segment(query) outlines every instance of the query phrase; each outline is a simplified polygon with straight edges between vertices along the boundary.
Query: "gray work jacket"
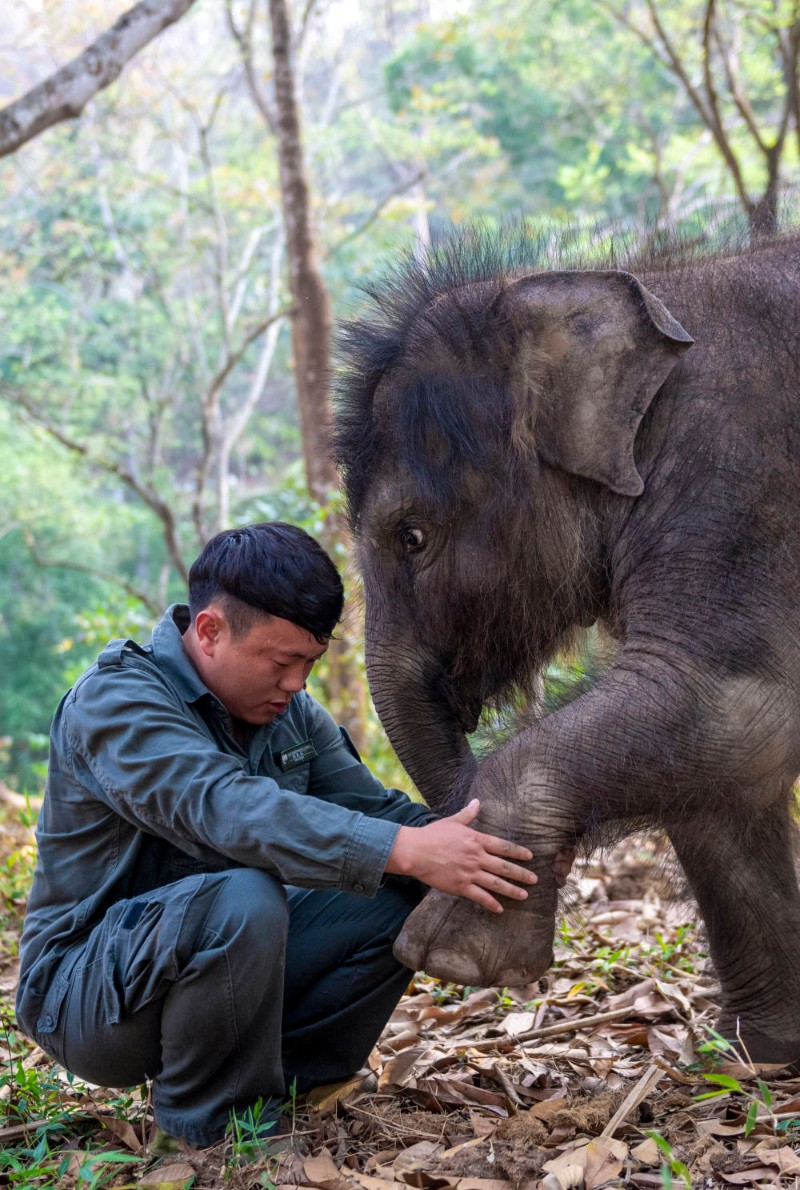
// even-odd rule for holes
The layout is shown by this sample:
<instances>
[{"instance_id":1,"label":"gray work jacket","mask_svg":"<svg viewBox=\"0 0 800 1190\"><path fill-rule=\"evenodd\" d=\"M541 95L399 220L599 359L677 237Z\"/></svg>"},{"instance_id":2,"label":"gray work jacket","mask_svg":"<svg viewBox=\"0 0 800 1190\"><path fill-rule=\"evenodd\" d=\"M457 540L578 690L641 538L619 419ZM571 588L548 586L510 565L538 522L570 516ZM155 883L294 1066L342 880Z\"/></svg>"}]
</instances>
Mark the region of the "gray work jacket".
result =
<instances>
[{"instance_id":1,"label":"gray work jacket","mask_svg":"<svg viewBox=\"0 0 800 1190\"><path fill-rule=\"evenodd\" d=\"M253 729L247 746L235 742L228 712L202 681L181 642L190 618L186 606L173 605L156 627L147 646L124 640L112 641L61 702L52 725L48 781L37 832L39 853L20 949L21 968L17 1004L18 1020L30 1034L51 1030L57 989L49 988L54 979L64 989L71 969L70 959L111 905L190 875L241 866L264 869L283 883L375 895L400 824L422 826L434 816L398 790L385 790L361 762L348 738L314 699L302 691L271 724Z\"/></svg>"}]
</instances>

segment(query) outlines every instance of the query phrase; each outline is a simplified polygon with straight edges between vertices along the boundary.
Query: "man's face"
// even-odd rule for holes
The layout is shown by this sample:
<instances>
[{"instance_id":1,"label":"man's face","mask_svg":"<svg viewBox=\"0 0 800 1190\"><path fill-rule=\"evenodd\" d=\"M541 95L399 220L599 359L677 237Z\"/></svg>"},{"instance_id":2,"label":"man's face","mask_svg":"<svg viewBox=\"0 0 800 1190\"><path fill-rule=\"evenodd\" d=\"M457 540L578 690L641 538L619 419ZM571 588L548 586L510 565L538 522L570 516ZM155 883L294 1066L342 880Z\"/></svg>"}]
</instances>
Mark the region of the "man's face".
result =
<instances>
[{"instance_id":1,"label":"man's face","mask_svg":"<svg viewBox=\"0 0 800 1190\"><path fill-rule=\"evenodd\" d=\"M287 707L294 694L301 690L315 663L326 652L327 644L322 645L306 630L285 619L265 616L259 619L242 636L234 637L224 613L213 605L198 614L190 631L194 638L189 651L206 685L220 700L233 718L255 725L268 724Z\"/></svg>"}]
</instances>

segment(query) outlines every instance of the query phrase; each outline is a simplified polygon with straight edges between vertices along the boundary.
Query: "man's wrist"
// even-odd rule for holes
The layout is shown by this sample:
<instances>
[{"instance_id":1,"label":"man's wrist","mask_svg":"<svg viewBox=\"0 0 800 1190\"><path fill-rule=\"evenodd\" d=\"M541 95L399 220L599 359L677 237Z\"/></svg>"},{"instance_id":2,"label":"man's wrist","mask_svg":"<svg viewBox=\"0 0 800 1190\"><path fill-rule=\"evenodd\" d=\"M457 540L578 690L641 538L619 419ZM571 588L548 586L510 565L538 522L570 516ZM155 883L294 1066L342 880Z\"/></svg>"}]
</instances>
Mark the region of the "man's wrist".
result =
<instances>
[{"instance_id":1,"label":"man's wrist","mask_svg":"<svg viewBox=\"0 0 800 1190\"><path fill-rule=\"evenodd\" d=\"M388 874L409 876L414 874L413 867L413 858L415 850L412 832L421 828L401 826L398 831L395 841L388 857L385 870Z\"/></svg>"}]
</instances>

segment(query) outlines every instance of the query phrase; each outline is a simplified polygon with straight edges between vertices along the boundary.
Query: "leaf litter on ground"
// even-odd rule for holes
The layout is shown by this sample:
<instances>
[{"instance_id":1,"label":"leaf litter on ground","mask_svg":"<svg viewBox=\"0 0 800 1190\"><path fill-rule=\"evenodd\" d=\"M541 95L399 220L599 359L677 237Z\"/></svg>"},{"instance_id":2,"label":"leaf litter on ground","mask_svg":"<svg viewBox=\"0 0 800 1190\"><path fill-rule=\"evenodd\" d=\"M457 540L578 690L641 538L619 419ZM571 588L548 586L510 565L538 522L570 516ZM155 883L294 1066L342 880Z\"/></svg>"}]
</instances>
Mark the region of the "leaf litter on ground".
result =
<instances>
[{"instance_id":1,"label":"leaf litter on ground","mask_svg":"<svg viewBox=\"0 0 800 1190\"><path fill-rule=\"evenodd\" d=\"M6 1113L0 1145L34 1144L37 1118L52 1122L56 1105L63 1127L49 1145L69 1157L59 1182L30 1179L25 1185L181 1187L342 1190L597 1190L602 1187L800 1186L800 1068L754 1068L745 1052L723 1052L713 1038L715 989L693 903L678 896L669 881L670 850L658 837L639 836L580 866L568 892L553 967L541 981L519 988L481 989L441 983L421 973L414 977L363 1071L340 1085L319 1088L294 1107L295 1146L273 1157L268 1143L244 1164L235 1142L202 1152L188 1149L158 1163L147 1157L146 1140L154 1125L146 1093L126 1096L73 1081L24 1043L8 1017L2 1059L6 1073L0 1092ZM87 1147L100 1159L103 1149L124 1147L139 1167L108 1167L91 1182L80 1166ZM25 1091L24 1080L38 1073L40 1086L56 1087L46 1105ZM6 1175L0 1167L0 1185L22 1185Z\"/></svg>"}]
</instances>

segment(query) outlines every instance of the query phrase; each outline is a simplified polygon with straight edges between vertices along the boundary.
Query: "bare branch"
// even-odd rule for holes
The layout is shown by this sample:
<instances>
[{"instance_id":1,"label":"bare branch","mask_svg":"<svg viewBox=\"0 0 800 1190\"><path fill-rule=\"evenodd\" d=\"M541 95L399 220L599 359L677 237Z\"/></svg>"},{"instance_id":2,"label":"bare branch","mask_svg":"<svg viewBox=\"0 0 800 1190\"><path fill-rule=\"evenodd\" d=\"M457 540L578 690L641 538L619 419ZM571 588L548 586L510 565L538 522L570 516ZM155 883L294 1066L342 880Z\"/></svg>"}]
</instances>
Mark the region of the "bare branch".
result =
<instances>
[{"instance_id":1,"label":"bare branch","mask_svg":"<svg viewBox=\"0 0 800 1190\"><path fill-rule=\"evenodd\" d=\"M277 123L277 115L262 78L255 66L252 34L254 25L256 0L249 0L248 14L244 27L237 26L233 12L233 0L226 0L225 7L227 24L232 36L238 44L247 82L253 101L273 134L275 134Z\"/></svg>"},{"instance_id":2,"label":"bare branch","mask_svg":"<svg viewBox=\"0 0 800 1190\"><path fill-rule=\"evenodd\" d=\"M114 82L131 59L166 28L180 19L194 4L196 0L141 0L83 52L15 102L0 110L0 157L10 154L51 126L69 119L77 118L94 95Z\"/></svg>"},{"instance_id":3,"label":"bare branch","mask_svg":"<svg viewBox=\"0 0 800 1190\"><path fill-rule=\"evenodd\" d=\"M327 252L327 258L331 258L347 244L361 235L378 220L385 209L393 199L413 188L425 179L427 173L427 169L421 169L409 179L399 184L382 197L368 217L363 220L361 224L338 240Z\"/></svg>"},{"instance_id":4,"label":"bare branch","mask_svg":"<svg viewBox=\"0 0 800 1190\"><path fill-rule=\"evenodd\" d=\"M680 81L703 121L711 132L719 150L729 169L744 210L750 215L753 205L744 183L739 162L730 144L720 116L711 66L710 49L711 28L714 17L714 0L708 0L703 33L704 63L704 76L706 87L706 100L693 84L678 53L661 21L655 0L647 0L648 9L655 28L670 62L670 68Z\"/></svg>"},{"instance_id":5,"label":"bare branch","mask_svg":"<svg viewBox=\"0 0 800 1190\"><path fill-rule=\"evenodd\" d=\"M311 18L318 3L318 0L306 0L299 27L295 40L296 47L301 46L307 35L310 24Z\"/></svg>"},{"instance_id":6,"label":"bare branch","mask_svg":"<svg viewBox=\"0 0 800 1190\"><path fill-rule=\"evenodd\" d=\"M110 571L71 559L52 559L43 557L28 526L23 531L24 540L36 565L43 568L66 569L99 578L118 587L131 597L139 601L155 617L160 615L162 608L148 594L116 572Z\"/></svg>"},{"instance_id":7,"label":"bare branch","mask_svg":"<svg viewBox=\"0 0 800 1190\"><path fill-rule=\"evenodd\" d=\"M267 330L257 365L252 376L247 394L230 416L226 417L220 443L217 470L218 510L218 526L221 530L229 524L229 478L231 454L248 424L263 392L277 345L281 323L276 319ZM271 314L277 314L281 284L281 264L286 237L281 235L276 238L271 251L271 267L270 290L268 308Z\"/></svg>"},{"instance_id":8,"label":"bare branch","mask_svg":"<svg viewBox=\"0 0 800 1190\"><path fill-rule=\"evenodd\" d=\"M271 325L292 314L295 307L283 307L258 322L246 335L237 349L229 353L222 366L212 379L203 397L201 410L202 454L196 473L195 490L192 503L192 519L199 537L202 541L207 536L204 521L205 495L215 451L219 446L221 435L219 428L220 412L220 394L225 383L248 349Z\"/></svg>"},{"instance_id":9,"label":"bare branch","mask_svg":"<svg viewBox=\"0 0 800 1190\"><path fill-rule=\"evenodd\" d=\"M743 90L733 58L732 48L725 43L719 23L715 22L713 36L723 67L729 91L736 107L761 152L766 154L767 146L756 123L754 114L748 98Z\"/></svg>"},{"instance_id":10,"label":"bare branch","mask_svg":"<svg viewBox=\"0 0 800 1190\"><path fill-rule=\"evenodd\" d=\"M97 454L86 443L73 438L50 420L45 413L34 406L19 391L9 394L11 401L21 409L30 420L67 449L79 455L104 472L115 477L133 492L160 520L167 551L178 573L185 582L188 578L188 572L178 540L175 520L171 510L154 489L141 482L135 474L118 460L108 458Z\"/></svg>"}]
</instances>

